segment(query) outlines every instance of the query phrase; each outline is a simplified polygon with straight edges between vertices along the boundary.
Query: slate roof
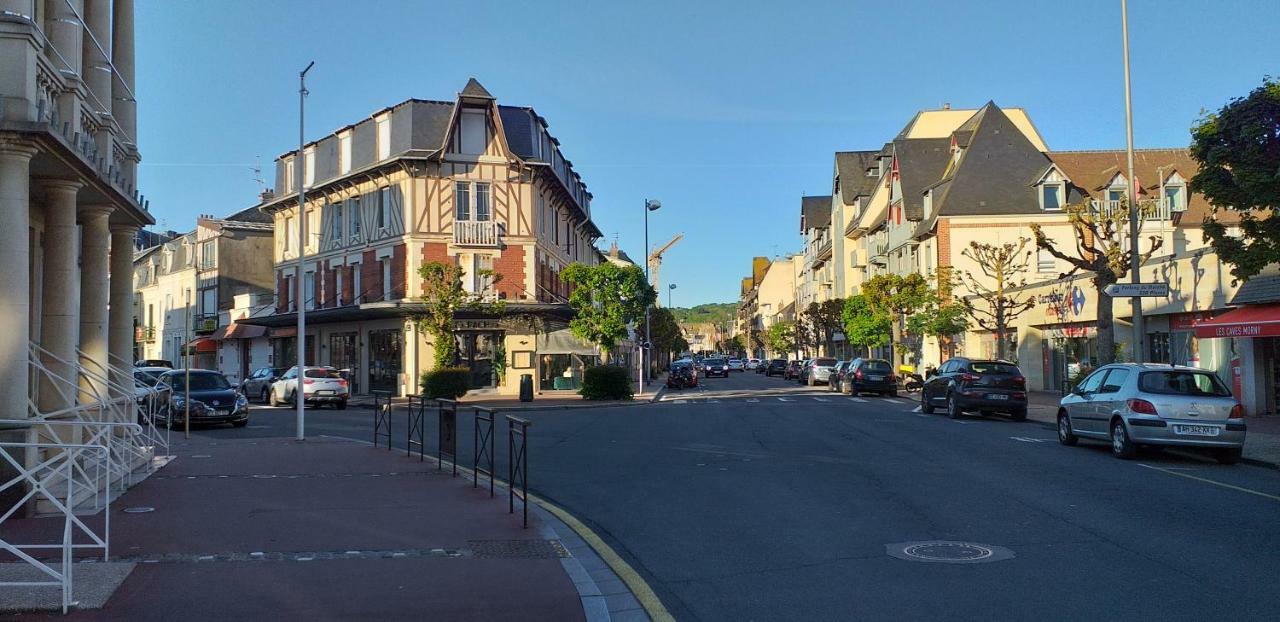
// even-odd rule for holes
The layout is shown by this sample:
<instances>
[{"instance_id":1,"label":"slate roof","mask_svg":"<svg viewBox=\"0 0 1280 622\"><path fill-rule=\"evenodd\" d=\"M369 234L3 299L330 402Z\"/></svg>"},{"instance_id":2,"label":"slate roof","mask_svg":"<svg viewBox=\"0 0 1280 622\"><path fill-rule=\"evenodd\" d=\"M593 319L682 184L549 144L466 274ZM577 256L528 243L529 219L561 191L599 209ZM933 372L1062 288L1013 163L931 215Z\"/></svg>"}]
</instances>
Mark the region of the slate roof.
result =
<instances>
[{"instance_id":1,"label":"slate roof","mask_svg":"<svg viewBox=\"0 0 1280 622\"><path fill-rule=\"evenodd\" d=\"M1256 276L1244 282L1232 300L1230 304L1235 305L1276 303L1280 301L1280 275L1268 275L1266 276Z\"/></svg>"},{"instance_id":2,"label":"slate roof","mask_svg":"<svg viewBox=\"0 0 1280 622\"><path fill-rule=\"evenodd\" d=\"M832 195L802 197L801 216L801 234L810 229L830 227Z\"/></svg>"},{"instance_id":3,"label":"slate roof","mask_svg":"<svg viewBox=\"0 0 1280 622\"><path fill-rule=\"evenodd\" d=\"M866 176L866 170L874 165L879 156L879 151L850 151L848 152L836 152L835 156L836 166L836 171L840 181L840 198L844 205L853 205L858 196L866 196L871 194L879 180L875 177Z\"/></svg>"},{"instance_id":4,"label":"slate roof","mask_svg":"<svg viewBox=\"0 0 1280 622\"><path fill-rule=\"evenodd\" d=\"M1127 156L1125 150L1104 150L1100 151L1072 151L1050 152L1049 157L1079 192L1068 199L1075 201L1088 198L1101 198L1103 190L1117 174L1127 174ZM1169 177L1175 171L1188 183L1198 170L1198 164L1184 147L1164 149L1139 149L1134 151L1134 172L1143 190L1142 198L1158 197L1161 179ZM1198 227L1213 211L1207 199L1198 193L1190 193L1186 210L1178 219L1176 225ZM1225 209L1216 216L1219 221L1229 225L1239 222L1239 213Z\"/></svg>"},{"instance_id":5,"label":"slate roof","mask_svg":"<svg viewBox=\"0 0 1280 622\"><path fill-rule=\"evenodd\" d=\"M493 95L488 92L474 77L471 77L463 89L460 94L465 97L469 97L489 99L495 99Z\"/></svg>"},{"instance_id":6,"label":"slate roof","mask_svg":"<svg viewBox=\"0 0 1280 622\"><path fill-rule=\"evenodd\" d=\"M923 191L941 177L950 159L950 138L937 138L935 139L900 139L894 141L894 150L897 161L903 201L904 215L909 221L920 221L923 217Z\"/></svg>"}]
</instances>

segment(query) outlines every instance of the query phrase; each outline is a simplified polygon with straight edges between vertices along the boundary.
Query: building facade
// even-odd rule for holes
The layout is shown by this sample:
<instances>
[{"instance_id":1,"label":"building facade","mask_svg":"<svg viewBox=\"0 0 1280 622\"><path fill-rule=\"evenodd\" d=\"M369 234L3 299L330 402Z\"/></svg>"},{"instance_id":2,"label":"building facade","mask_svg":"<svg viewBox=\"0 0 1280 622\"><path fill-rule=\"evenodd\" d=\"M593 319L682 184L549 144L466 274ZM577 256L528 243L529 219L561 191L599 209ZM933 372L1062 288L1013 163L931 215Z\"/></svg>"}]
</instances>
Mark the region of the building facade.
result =
<instances>
[{"instance_id":1,"label":"building facade","mask_svg":"<svg viewBox=\"0 0 1280 622\"><path fill-rule=\"evenodd\" d=\"M452 101L409 100L335 132L277 159L277 198L261 208L275 220L275 314L253 321L269 327L275 361L293 361L297 340L293 327L299 305L306 305L308 334L304 336L308 363L350 369L355 392L416 393L418 378L431 367L432 346L413 320L422 309L419 267L426 262L453 262L462 268L464 290L475 300L501 304L500 315L459 313L455 321L459 365L471 369L474 391L517 392L520 375L533 374L542 390L575 390L577 379L565 380L564 372L590 348L566 335L568 286L559 275L572 262L594 264L602 260L593 243L601 236L591 219L591 195L541 118L532 108L502 105L473 78ZM300 224L296 188L298 180L306 189L306 208ZM511 319L536 317L548 330L534 331ZM298 247L299 225L306 231L306 245Z\"/></svg>"}]
</instances>

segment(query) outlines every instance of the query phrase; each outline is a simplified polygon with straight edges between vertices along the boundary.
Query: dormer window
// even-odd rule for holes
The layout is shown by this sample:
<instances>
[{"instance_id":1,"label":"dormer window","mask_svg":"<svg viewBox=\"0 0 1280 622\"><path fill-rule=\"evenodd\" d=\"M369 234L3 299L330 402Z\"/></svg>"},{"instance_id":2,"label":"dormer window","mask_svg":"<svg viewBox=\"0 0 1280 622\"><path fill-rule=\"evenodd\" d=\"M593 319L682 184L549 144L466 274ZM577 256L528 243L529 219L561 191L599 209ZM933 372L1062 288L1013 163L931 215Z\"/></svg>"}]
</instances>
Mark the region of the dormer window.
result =
<instances>
[{"instance_id":1,"label":"dormer window","mask_svg":"<svg viewBox=\"0 0 1280 622\"><path fill-rule=\"evenodd\" d=\"M874 178L879 176L879 165L868 168L866 172L866 176Z\"/></svg>"},{"instance_id":2,"label":"dormer window","mask_svg":"<svg viewBox=\"0 0 1280 622\"><path fill-rule=\"evenodd\" d=\"M1040 193L1041 203L1042 210L1058 210L1062 209L1065 191L1064 184L1059 183L1048 183L1042 184Z\"/></svg>"},{"instance_id":3,"label":"dormer window","mask_svg":"<svg viewBox=\"0 0 1280 622\"><path fill-rule=\"evenodd\" d=\"M1170 212L1181 212L1187 210L1187 192L1185 183L1180 176L1174 173L1171 177L1165 180L1163 191L1163 195L1165 206Z\"/></svg>"}]
</instances>

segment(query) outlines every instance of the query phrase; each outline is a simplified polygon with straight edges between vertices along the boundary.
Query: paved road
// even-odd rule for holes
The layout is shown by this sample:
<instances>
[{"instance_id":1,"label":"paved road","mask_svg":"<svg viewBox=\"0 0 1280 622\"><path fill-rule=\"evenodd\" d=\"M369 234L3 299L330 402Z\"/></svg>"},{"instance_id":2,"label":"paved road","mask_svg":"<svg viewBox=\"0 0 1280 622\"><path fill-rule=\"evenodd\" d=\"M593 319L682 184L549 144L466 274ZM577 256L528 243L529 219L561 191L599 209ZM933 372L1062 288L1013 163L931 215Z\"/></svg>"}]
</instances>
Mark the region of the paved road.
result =
<instances>
[{"instance_id":1,"label":"paved road","mask_svg":"<svg viewBox=\"0 0 1280 622\"><path fill-rule=\"evenodd\" d=\"M861 401L749 373L707 381L702 390L682 392L652 406L534 412L530 454L533 488L590 523L647 578L677 618L697 620L792 619L1202 619L1225 615L1238 619L1272 619L1280 604L1273 580L1280 567L1280 471L1244 465L1222 466L1184 456L1151 454L1126 463L1112 458L1101 443L1063 448L1043 426L994 418L949 419L917 413L908 396L895 401L866 397ZM997 561L965 564L905 561L893 556L907 543L937 540L987 544ZM368 437L369 412L313 411L308 428L314 433ZM227 436L292 434L292 413L262 409L248 429L199 431ZM986 555L982 550L947 547L925 552ZM469 417L462 416L461 447L470 448Z\"/></svg>"}]
</instances>

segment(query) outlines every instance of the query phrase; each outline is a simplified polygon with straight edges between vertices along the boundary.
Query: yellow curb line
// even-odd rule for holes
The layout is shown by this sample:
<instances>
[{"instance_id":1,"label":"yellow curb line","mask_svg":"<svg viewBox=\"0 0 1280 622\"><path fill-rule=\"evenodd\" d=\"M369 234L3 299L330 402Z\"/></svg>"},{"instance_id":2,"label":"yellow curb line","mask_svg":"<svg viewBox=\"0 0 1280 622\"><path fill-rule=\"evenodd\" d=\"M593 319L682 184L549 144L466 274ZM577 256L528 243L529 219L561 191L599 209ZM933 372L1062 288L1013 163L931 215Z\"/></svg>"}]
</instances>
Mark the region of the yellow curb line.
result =
<instances>
[{"instance_id":1,"label":"yellow curb line","mask_svg":"<svg viewBox=\"0 0 1280 622\"><path fill-rule=\"evenodd\" d=\"M665 607L647 582L624 560L592 530L567 511L531 493L530 499L552 514L576 532L583 540L587 542L620 579L626 584L653 622L674 622L674 618Z\"/></svg>"}]
</instances>

